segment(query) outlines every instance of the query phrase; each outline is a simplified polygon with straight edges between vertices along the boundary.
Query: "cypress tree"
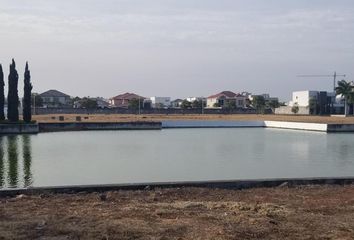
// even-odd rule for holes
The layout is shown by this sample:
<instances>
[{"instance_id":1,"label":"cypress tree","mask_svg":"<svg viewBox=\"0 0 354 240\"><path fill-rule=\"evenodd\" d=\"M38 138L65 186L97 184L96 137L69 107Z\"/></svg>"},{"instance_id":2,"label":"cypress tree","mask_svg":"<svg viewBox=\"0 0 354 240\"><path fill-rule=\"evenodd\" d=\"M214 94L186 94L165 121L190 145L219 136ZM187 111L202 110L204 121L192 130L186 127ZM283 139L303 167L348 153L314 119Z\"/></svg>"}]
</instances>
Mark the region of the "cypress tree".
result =
<instances>
[{"instance_id":1,"label":"cypress tree","mask_svg":"<svg viewBox=\"0 0 354 240\"><path fill-rule=\"evenodd\" d=\"M8 79L9 90L8 93L8 120L11 122L18 122L19 118L19 114L18 107L19 103L18 90L18 74L16 69L16 65L14 59L12 59L12 64L10 64L10 71Z\"/></svg>"},{"instance_id":2,"label":"cypress tree","mask_svg":"<svg viewBox=\"0 0 354 240\"><path fill-rule=\"evenodd\" d=\"M23 118L24 122L28 123L31 122L32 118L31 109L31 95L32 85L30 81L31 75L30 77L30 72L28 68L28 62L26 62L26 66L24 76L24 90L23 109Z\"/></svg>"},{"instance_id":3,"label":"cypress tree","mask_svg":"<svg viewBox=\"0 0 354 240\"><path fill-rule=\"evenodd\" d=\"M4 87L5 83L4 82L4 76L2 66L0 63L0 121L6 120L5 119L4 108L5 100L4 91Z\"/></svg>"}]
</instances>

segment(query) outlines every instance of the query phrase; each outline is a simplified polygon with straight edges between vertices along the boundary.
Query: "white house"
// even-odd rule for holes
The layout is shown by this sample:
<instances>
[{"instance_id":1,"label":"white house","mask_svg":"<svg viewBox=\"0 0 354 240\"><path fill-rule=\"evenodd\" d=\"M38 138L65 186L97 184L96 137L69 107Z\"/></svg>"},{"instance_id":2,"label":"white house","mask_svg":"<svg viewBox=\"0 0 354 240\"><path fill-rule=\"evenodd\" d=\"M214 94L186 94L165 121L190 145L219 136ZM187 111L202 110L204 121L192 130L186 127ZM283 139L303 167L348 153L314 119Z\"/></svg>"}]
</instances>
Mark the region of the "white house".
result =
<instances>
[{"instance_id":1,"label":"white house","mask_svg":"<svg viewBox=\"0 0 354 240\"><path fill-rule=\"evenodd\" d=\"M171 103L171 101L170 97L158 97L154 96L156 97L150 97L151 103L153 108L165 108L170 107Z\"/></svg>"},{"instance_id":2,"label":"white house","mask_svg":"<svg viewBox=\"0 0 354 240\"><path fill-rule=\"evenodd\" d=\"M233 102L235 102L236 107L239 108L245 108L246 106L246 101L247 97L243 95L234 93L235 92L228 91L224 91L219 93L208 97L207 100L207 106L208 108L221 107L225 107L228 103Z\"/></svg>"},{"instance_id":3,"label":"white house","mask_svg":"<svg viewBox=\"0 0 354 240\"><path fill-rule=\"evenodd\" d=\"M171 102L171 107L174 108L180 108L183 101L182 99L176 99L172 101Z\"/></svg>"},{"instance_id":4,"label":"white house","mask_svg":"<svg viewBox=\"0 0 354 240\"><path fill-rule=\"evenodd\" d=\"M295 104L300 107L308 107L311 99L313 99L311 98L317 99L318 93L318 91L311 91L307 90L305 91L297 91L292 93L292 99L289 103L289 106L294 106Z\"/></svg>"}]
</instances>

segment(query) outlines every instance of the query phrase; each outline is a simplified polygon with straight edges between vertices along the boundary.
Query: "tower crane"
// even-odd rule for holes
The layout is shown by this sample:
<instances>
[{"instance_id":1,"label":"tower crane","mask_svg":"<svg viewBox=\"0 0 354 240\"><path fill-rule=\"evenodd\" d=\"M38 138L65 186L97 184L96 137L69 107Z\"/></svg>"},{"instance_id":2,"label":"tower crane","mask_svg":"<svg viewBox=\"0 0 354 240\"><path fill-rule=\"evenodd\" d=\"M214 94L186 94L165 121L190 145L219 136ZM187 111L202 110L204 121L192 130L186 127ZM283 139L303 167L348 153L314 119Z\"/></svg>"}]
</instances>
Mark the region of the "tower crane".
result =
<instances>
[{"instance_id":1,"label":"tower crane","mask_svg":"<svg viewBox=\"0 0 354 240\"><path fill-rule=\"evenodd\" d=\"M299 75L296 77L332 77L333 79L333 90L335 91L336 86L337 82L337 77L346 77L346 75L342 74L337 74L336 70L333 75Z\"/></svg>"}]
</instances>

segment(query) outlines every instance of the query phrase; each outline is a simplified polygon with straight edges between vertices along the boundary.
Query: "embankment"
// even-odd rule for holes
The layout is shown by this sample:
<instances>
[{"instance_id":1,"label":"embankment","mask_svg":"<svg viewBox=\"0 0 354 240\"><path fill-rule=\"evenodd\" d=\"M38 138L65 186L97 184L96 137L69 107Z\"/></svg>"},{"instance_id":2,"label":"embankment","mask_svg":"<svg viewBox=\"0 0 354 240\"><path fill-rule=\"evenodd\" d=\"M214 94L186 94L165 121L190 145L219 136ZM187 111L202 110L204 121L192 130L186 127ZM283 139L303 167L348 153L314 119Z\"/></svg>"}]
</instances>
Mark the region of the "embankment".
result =
<instances>
[{"instance_id":1,"label":"embankment","mask_svg":"<svg viewBox=\"0 0 354 240\"><path fill-rule=\"evenodd\" d=\"M157 130L161 129L161 122L96 122L98 123L92 122L63 122L61 123L39 123L39 131L42 132L68 131L74 131L95 130Z\"/></svg>"},{"instance_id":2,"label":"embankment","mask_svg":"<svg viewBox=\"0 0 354 240\"><path fill-rule=\"evenodd\" d=\"M7 123L5 124L0 124L0 134L34 134L39 132L39 128L38 124L26 124L18 123L20 124L14 123Z\"/></svg>"}]
</instances>

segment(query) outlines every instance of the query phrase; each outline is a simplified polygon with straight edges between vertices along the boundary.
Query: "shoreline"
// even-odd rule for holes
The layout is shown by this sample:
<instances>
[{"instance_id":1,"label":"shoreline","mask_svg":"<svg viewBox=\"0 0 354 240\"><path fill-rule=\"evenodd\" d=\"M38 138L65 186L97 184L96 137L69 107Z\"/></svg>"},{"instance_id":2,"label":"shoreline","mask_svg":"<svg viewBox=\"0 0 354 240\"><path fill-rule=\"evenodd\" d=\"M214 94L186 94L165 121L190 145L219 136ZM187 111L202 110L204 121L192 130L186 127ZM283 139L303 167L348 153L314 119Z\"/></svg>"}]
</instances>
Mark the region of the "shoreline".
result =
<instances>
[{"instance_id":1,"label":"shoreline","mask_svg":"<svg viewBox=\"0 0 354 240\"><path fill-rule=\"evenodd\" d=\"M19 195L23 194L28 195L39 195L44 193L61 194L65 193L72 194L83 192L91 193L92 192L103 192L112 191L129 190L134 191L150 189L167 189L190 188L226 189L233 190L239 190L259 188L272 188L282 186L294 187L308 185L349 185L354 184L354 177L310 177L308 178L285 178L263 179L224 180L196 181L159 182L134 183L112 184L82 185L37 187L22 188L8 189L0 190L0 198Z\"/></svg>"}]
</instances>

